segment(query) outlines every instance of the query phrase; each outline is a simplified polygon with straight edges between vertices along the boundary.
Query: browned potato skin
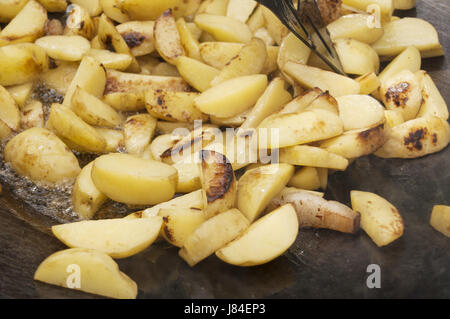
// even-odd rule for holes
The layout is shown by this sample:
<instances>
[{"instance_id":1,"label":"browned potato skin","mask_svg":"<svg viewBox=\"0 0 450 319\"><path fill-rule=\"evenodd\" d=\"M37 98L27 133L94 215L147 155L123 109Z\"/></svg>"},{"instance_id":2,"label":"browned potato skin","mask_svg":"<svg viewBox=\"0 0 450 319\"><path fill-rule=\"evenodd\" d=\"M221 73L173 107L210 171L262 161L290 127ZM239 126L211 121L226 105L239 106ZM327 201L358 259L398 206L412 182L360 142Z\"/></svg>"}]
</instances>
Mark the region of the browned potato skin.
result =
<instances>
[{"instance_id":1,"label":"browned potato skin","mask_svg":"<svg viewBox=\"0 0 450 319\"><path fill-rule=\"evenodd\" d=\"M180 56L184 56L185 54L184 48L182 47L180 37L172 11L172 9L167 9L169 10L164 11L160 17L156 21L154 27L154 33L155 45L157 50L164 59L171 64L175 64L176 59Z\"/></svg>"},{"instance_id":2,"label":"browned potato skin","mask_svg":"<svg viewBox=\"0 0 450 319\"><path fill-rule=\"evenodd\" d=\"M293 205L297 213L299 221L300 228L304 227L321 228L333 230L345 233L354 234L359 230L361 217L359 213L340 203L335 201L328 201L316 195L311 194L306 191L299 190L298 192L282 194L273 199L269 206L268 210L282 206L289 203Z\"/></svg>"}]
</instances>

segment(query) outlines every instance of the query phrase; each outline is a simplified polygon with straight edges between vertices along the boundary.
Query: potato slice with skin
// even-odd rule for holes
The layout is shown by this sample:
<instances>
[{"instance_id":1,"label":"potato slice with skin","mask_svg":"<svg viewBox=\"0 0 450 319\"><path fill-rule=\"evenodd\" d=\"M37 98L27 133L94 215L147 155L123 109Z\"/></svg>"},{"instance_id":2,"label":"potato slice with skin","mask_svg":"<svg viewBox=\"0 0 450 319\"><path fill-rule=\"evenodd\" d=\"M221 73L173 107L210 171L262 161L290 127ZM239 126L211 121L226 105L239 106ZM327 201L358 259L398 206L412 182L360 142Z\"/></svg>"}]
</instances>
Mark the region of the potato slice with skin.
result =
<instances>
[{"instance_id":1,"label":"potato slice with skin","mask_svg":"<svg viewBox=\"0 0 450 319\"><path fill-rule=\"evenodd\" d=\"M277 61L279 68L282 70L288 61L292 61L297 63L306 64L308 60L311 53L311 49L309 48L300 40L292 33L289 33L283 40L280 46L280 49Z\"/></svg>"},{"instance_id":2,"label":"potato slice with skin","mask_svg":"<svg viewBox=\"0 0 450 319\"><path fill-rule=\"evenodd\" d=\"M195 99L195 106L204 113L223 118L234 116L239 114L245 111L254 105L264 92L268 84L267 76L263 75L251 75L232 79L222 83L202 93L199 97Z\"/></svg>"},{"instance_id":3,"label":"potato slice with skin","mask_svg":"<svg viewBox=\"0 0 450 319\"><path fill-rule=\"evenodd\" d=\"M291 95L285 88L285 81L278 77L271 81L263 94L258 100L254 108L251 109L250 113L244 123L239 127L242 129L255 128L268 116L280 110L283 105L287 103L292 99Z\"/></svg>"},{"instance_id":4,"label":"potato slice with skin","mask_svg":"<svg viewBox=\"0 0 450 319\"><path fill-rule=\"evenodd\" d=\"M75 248L57 252L45 259L39 266L34 275L34 279L42 282L67 288L69 276L72 274L67 271L71 265L78 265L81 273L80 280L80 290L86 292L113 298L126 299L135 299L137 295L138 291L136 283L126 275L120 271L116 262L110 256L94 250Z\"/></svg>"},{"instance_id":5,"label":"potato slice with skin","mask_svg":"<svg viewBox=\"0 0 450 319\"><path fill-rule=\"evenodd\" d=\"M156 127L156 133L161 135L168 134L172 134L175 130L180 129L186 129L191 132L194 128L194 124L190 123L172 122L158 121Z\"/></svg>"},{"instance_id":6,"label":"potato slice with skin","mask_svg":"<svg viewBox=\"0 0 450 319\"><path fill-rule=\"evenodd\" d=\"M122 117L111 107L96 97L90 94L84 90L77 86L72 98L71 106L74 112L87 123L91 125L98 126L102 126L112 128L119 126L122 122Z\"/></svg>"},{"instance_id":7,"label":"potato slice with skin","mask_svg":"<svg viewBox=\"0 0 450 319\"><path fill-rule=\"evenodd\" d=\"M132 92L126 93L128 92L115 92L104 95L102 101L111 106L118 111L131 112L135 112L140 111L145 109L145 96L143 92L137 92L139 93Z\"/></svg>"},{"instance_id":8,"label":"potato slice with skin","mask_svg":"<svg viewBox=\"0 0 450 319\"><path fill-rule=\"evenodd\" d=\"M204 205L204 211L207 218L210 218L226 211L234 207L237 189L236 180L232 166L224 155L214 151L202 150L200 153L201 158L200 171L200 178L203 191Z\"/></svg>"},{"instance_id":9,"label":"potato slice with skin","mask_svg":"<svg viewBox=\"0 0 450 319\"><path fill-rule=\"evenodd\" d=\"M344 124L344 131L367 128L378 124L384 121L384 107L375 99L366 95L348 95L339 97L337 99L339 107L339 115Z\"/></svg>"},{"instance_id":10,"label":"potato slice with skin","mask_svg":"<svg viewBox=\"0 0 450 319\"><path fill-rule=\"evenodd\" d=\"M258 136L259 134L258 144L260 149L274 149L309 143L326 139L341 135L344 132L342 120L336 115L328 111L322 110L311 110L313 111L284 114L275 114L266 118L258 127Z\"/></svg>"},{"instance_id":11,"label":"potato slice with skin","mask_svg":"<svg viewBox=\"0 0 450 319\"><path fill-rule=\"evenodd\" d=\"M387 142L374 155L384 158L416 158L441 151L450 143L450 127L447 121L437 117L430 116L430 117L414 119L394 127L387 132Z\"/></svg>"},{"instance_id":12,"label":"potato slice with skin","mask_svg":"<svg viewBox=\"0 0 450 319\"><path fill-rule=\"evenodd\" d=\"M120 71L124 71L128 68L132 61L132 59L129 55L116 53L107 50L97 49L93 49L91 48L87 54L87 55L92 57L102 64L105 68L112 69Z\"/></svg>"},{"instance_id":13,"label":"potato slice with skin","mask_svg":"<svg viewBox=\"0 0 450 319\"><path fill-rule=\"evenodd\" d=\"M409 46L414 46L421 51L433 49L440 46L438 34L434 27L427 21L417 18L404 18L387 23L384 27L384 35L377 41L371 45L380 56L392 56L400 53Z\"/></svg>"},{"instance_id":14,"label":"potato slice with skin","mask_svg":"<svg viewBox=\"0 0 450 319\"><path fill-rule=\"evenodd\" d=\"M157 161L142 159L132 155L115 153L117 154L103 155L95 160L91 176L97 188L109 198L116 201L133 205L153 205L172 199L175 193L177 178L177 172L175 168Z\"/></svg>"},{"instance_id":15,"label":"potato slice with skin","mask_svg":"<svg viewBox=\"0 0 450 319\"><path fill-rule=\"evenodd\" d=\"M42 102L35 100L28 102L21 110L20 119L20 125L21 129L28 129L34 127L44 127L44 114Z\"/></svg>"},{"instance_id":16,"label":"potato slice with skin","mask_svg":"<svg viewBox=\"0 0 450 319\"><path fill-rule=\"evenodd\" d=\"M156 20L154 28L154 32L155 46L158 52L164 60L171 64L175 64L176 59L180 56L184 56L185 52L183 47L181 44L180 34L179 34L175 20L171 9L167 9L169 10L164 11L160 17Z\"/></svg>"},{"instance_id":17,"label":"potato slice with skin","mask_svg":"<svg viewBox=\"0 0 450 319\"><path fill-rule=\"evenodd\" d=\"M183 137L178 137L171 133L161 135L157 137L151 142L150 147L149 145L151 155L154 160L162 161L161 157L168 149L172 149L182 138Z\"/></svg>"},{"instance_id":18,"label":"potato slice with skin","mask_svg":"<svg viewBox=\"0 0 450 319\"><path fill-rule=\"evenodd\" d=\"M124 39L130 49L132 54L136 57L143 56L150 54L155 51L154 38L154 29L155 21L131 21L120 24L116 26L117 31L119 32Z\"/></svg>"},{"instance_id":19,"label":"potato slice with skin","mask_svg":"<svg viewBox=\"0 0 450 319\"><path fill-rule=\"evenodd\" d=\"M4 158L19 175L25 176L35 182L48 186L53 186L62 184L73 181L80 172L78 161L74 155L67 147L64 143L51 132L42 128L31 128L17 135L8 142L4 150Z\"/></svg>"},{"instance_id":20,"label":"potato slice with skin","mask_svg":"<svg viewBox=\"0 0 450 319\"><path fill-rule=\"evenodd\" d=\"M151 74L157 76L167 76L180 77L180 74L175 66L171 64L165 62L161 62L154 67Z\"/></svg>"},{"instance_id":21,"label":"potato slice with skin","mask_svg":"<svg viewBox=\"0 0 450 319\"><path fill-rule=\"evenodd\" d=\"M105 69L98 61L91 57L85 56L82 60L73 79L70 84L67 90L64 100L63 104L68 107L70 107L73 95L77 87L79 87L83 89L87 92L97 97L102 97L105 89L106 80Z\"/></svg>"},{"instance_id":22,"label":"potato slice with skin","mask_svg":"<svg viewBox=\"0 0 450 319\"><path fill-rule=\"evenodd\" d=\"M232 42L248 43L252 38L252 34L248 26L244 23L238 20L228 17L216 15L204 14L200 14L195 17L194 21L199 28L211 34L217 41Z\"/></svg>"},{"instance_id":23,"label":"potato slice with skin","mask_svg":"<svg viewBox=\"0 0 450 319\"><path fill-rule=\"evenodd\" d=\"M357 158L374 153L378 149L383 146L386 141L385 124L381 124L374 127L366 129L347 131L342 135L325 141L320 144L320 147L325 149L330 152L344 157L348 159L352 159Z\"/></svg>"},{"instance_id":24,"label":"potato slice with skin","mask_svg":"<svg viewBox=\"0 0 450 319\"><path fill-rule=\"evenodd\" d=\"M375 51L370 45L353 39L338 39L334 41L335 48L343 67L344 71L348 74L362 75L370 72L378 73L380 66L380 60L377 53Z\"/></svg>"},{"instance_id":25,"label":"potato slice with skin","mask_svg":"<svg viewBox=\"0 0 450 319\"><path fill-rule=\"evenodd\" d=\"M164 208L159 210L158 216L162 217L164 222L161 234L168 242L177 247L181 248L184 244L189 236L202 224L206 221L206 217L203 211L198 209Z\"/></svg>"},{"instance_id":26,"label":"potato slice with skin","mask_svg":"<svg viewBox=\"0 0 450 319\"><path fill-rule=\"evenodd\" d=\"M331 40L350 38L369 44L371 44L375 42L381 38L384 32L383 27L377 28L371 27L372 25L370 20L372 16L367 14L356 13L358 14L350 14L341 16L341 17L328 25L327 28L330 34Z\"/></svg>"},{"instance_id":27,"label":"potato slice with skin","mask_svg":"<svg viewBox=\"0 0 450 319\"><path fill-rule=\"evenodd\" d=\"M303 167L298 169L292 177L288 183L288 186L308 190L316 190L321 187L320 180L317 168L313 167Z\"/></svg>"},{"instance_id":28,"label":"potato slice with skin","mask_svg":"<svg viewBox=\"0 0 450 319\"><path fill-rule=\"evenodd\" d=\"M326 200L316 194L304 190L294 189L290 191L284 191L271 201L268 209L274 209L283 205L292 204L297 214L299 227L301 228L306 227L329 229L345 233L354 234L359 230L360 224L360 214L339 202Z\"/></svg>"},{"instance_id":29,"label":"potato slice with skin","mask_svg":"<svg viewBox=\"0 0 450 319\"><path fill-rule=\"evenodd\" d=\"M370 94L375 91L380 87L381 83L381 82L377 76L374 72L372 72L363 75L355 79L360 85L360 94Z\"/></svg>"},{"instance_id":30,"label":"potato slice with skin","mask_svg":"<svg viewBox=\"0 0 450 319\"><path fill-rule=\"evenodd\" d=\"M446 101L444 99L430 76L424 71L418 71L415 75L421 84L422 90L422 95L424 100L418 113L417 117L436 116L446 120L449 118L449 113Z\"/></svg>"},{"instance_id":31,"label":"potato slice with skin","mask_svg":"<svg viewBox=\"0 0 450 319\"><path fill-rule=\"evenodd\" d=\"M101 14L102 10L102 7L100 3L100 0L71 0L71 3L77 4L81 6L89 13L91 17L95 17Z\"/></svg>"},{"instance_id":32,"label":"potato slice with skin","mask_svg":"<svg viewBox=\"0 0 450 319\"><path fill-rule=\"evenodd\" d=\"M67 17L64 30L64 35L78 35L90 40L94 37L96 27L88 12L82 6L75 4L71 4L66 11Z\"/></svg>"},{"instance_id":33,"label":"potato slice with skin","mask_svg":"<svg viewBox=\"0 0 450 319\"><path fill-rule=\"evenodd\" d=\"M404 70L390 78L384 80L379 90L383 101L387 109L391 110L396 109L401 111L404 119L409 120L413 119L417 116L423 101L421 84L419 79L409 70Z\"/></svg>"},{"instance_id":34,"label":"potato slice with skin","mask_svg":"<svg viewBox=\"0 0 450 319\"><path fill-rule=\"evenodd\" d=\"M290 61L285 64L283 71L295 79L298 83L307 88L312 88L317 87L325 91L329 91L332 96L337 97L345 95L356 94L360 93L360 88L359 83L352 79L333 72L323 70L305 65L300 64Z\"/></svg>"},{"instance_id":35,"label":"potato slice with skin","mask_svg":"<svg viewBox=\"0 0 450 319\"><path fill-rule=\"evenodd\" d=\"M117 8L119 9L133 20L155 20L165 11L169 9L174 10L174 15L177 17L182 15L181 9L183 8L183 0L153 0L150 2L147 0L122 0L117 4Z\"/></svg>"},{"instance_id":36,"label":"potato slice with skin","mask_svg":"<svg viewBox=\"0 0 450 319\"><path fill-rule=\"evenodd\" d=\"M420 52L415 46L410 46L403 51L391 62L384 69L379 75L379 78L381 82L392 77L398 73L404 70L409 70L414 73L419 71L421 67L421 57Z\"/></svg>"},{"instance_id":37,"label":"potato slice with skin","mask_svg":"<svg viewBox=\"0 0 450 319\"><path fill-rule=\"evenodd\" d=\"M200 176L200 170L198 164L194 163L189 163L179 162L172 165L172 166L177 169L178 173L178 181L176 191L178 193L189 193L197 190L202 188Z\"/></svg>"},{"instance_id":38,"label":"potato slice with skin","mask_svg":"<svg viewBox=\"0 0 450 319\"><path fill-rule=\"evenodd\" d=\"M68 5L66 0L36 0L49 12L63 12L66 10L67 6Z\"/></svg>"},{"instance_id":39,"label":"potato slice with skin","mask_svg":"<svg viewBox=\"0 0 450 319\"><path fill-rule=\"evenodd\" d=\"M237 194L237 207L247 218L251 223L259 217L270 202L277 194L282 191L294 174L294 167L291 165L281 163L283 164L274 164L262 166L248 171L239 179Z\"/></svg>"},{"instance_id":40,"label":"potato slice with skin","mask_svg":"<svg viewBox=\"0 0 450 319\"><path fill-rule=\"evenodd\" d=\"M17 43L26 42L32 42L44 34L44 27L47 20L47 12L43 6L34 0L30 0L23 8L10 22L0 33L0 46Z\"/></svg>"},{"instance_id":41,"label":"potato slice with skin","mask_svg":"<svg viewBox=\"0 0 450 319\"><path fill-rule=\"evenodd\" d=\"M4 87L0 85L0 118L11 130L16 131L19 129L20 123L20 114L19 109L15 101L9 92Z\"/></svg>"},{"instance_id":42,"label":"potato slice with skin","mask_svg":"<svg viewBox=\"0 0 450 319\"><path fill-rule=\"evenodd\" d=\"M229 1L230 0L207 0L202 2L197 12L197 14L207 13L208 14L220 15L225 16L227 12Z\"/></svg>"},{"instance_id":43,"label":"potato slice with skin","mask_svg":"<svg viewBox=\"0 0 450 319\"><path fill-rule=\"evenodd\" d=\"M247 267L261 265L269 262L284 254L295 241L299 231L297 215L292 205L288 204L266 215L254 223L236 239L225 246L216 252L216 256L223 261L233 265Z\"/></svg>"},{"instance_id":44,"label":"potato slice with skin","mask_svg":"<svg viewBox=\"0 0 450 319\"><path fill-rule=\"evenodd\" d=\"M88 53L90 49L90 45L89 41L82 37L77 35L71 36L59 36L55 35L53 36L47 36L40 38L35 41L35 44L45 49L46 53L52 58L54 59L66 61L79 61Z\"/></svg>"},{"instance_id":45,"label":"potato slice with skin","mask_svg":"<svg viewBox=\"0 0 450 319\"><path fill-rule=\"evenodd\" d=\"M45 50L35 44L27 43L19 43L21 44L16 44L0 47L0 85L8 86L13 85L18 85L33 81L38 78L40 74L48 70L49 60Z\"/></svg>"},{"instance_id":46,"label":"potato slice with skin","mask_svg":"<svg viewBox=\"0 0 450 319\"><path fill-rule=\"evenodd\" d=\"M31 94L34 88L34 84L33 82L29 82L20 85L12 86L6 88L7 90L10 94L17 104L19 108L21 108L25 105Z\"/></svg>"},{"instance_id":47,"label":"potato slice with skin","mask_svg":"<svg viewBox=\"0 0 450 319\"><path fill-rule=\"evenodd\" d=\"M123 23L131 20L130 15L129 17L127 13L123 12L119 6L121 2L121 0L99 0L101 6L103 11L106 15L109 18L120 23Z\"/></svg>"},{"instance_id":48,"label":"potato slice with skin","mask_svg":"<svg viewBox=\"0 0 450 319\"><path fill-rule=\"evenodd\" d=\"M351 201L353 209L361 214L361 227L375 243L379 247L388 245L399 238L403 235L404 227L403 220L398 210L390 203L385 199L376 194L367 192L357 191L351 191Z\"/></svg>"},{"instance_id":49,"label":"potato slice with skin","mask_svg":"<svg viewBox=\"0 0 450 319\"><path fill-rule=\"evenodd\" d=\"M443 234L448 237L450 237L450 207L448 206L441 205L437 205L433 207L433 210L431 216L430 223L432 227Z\"/></svg>"},{"instance_id":50,"label":"potato slice with skin","mask_svg":"<svg viewBox=\"0 0 450 319\"><path fill-rule=\"evenodd\" d=\"M93 127L86 123L68 108L63 105L53 103L50 112L49 121L53 129L57 135L60 135L74 143L83 149L90 152L96 153L100 153L104 151L106 147L106 141Z\"/></svg>"},{"instance_id":51,"label":"potato slice with skin","mask_svg":"<svg viewBox=\"0 0 450 319\"><path fill-rule=\"evenodd\" d=\"M197 120L203 121L207 121L209 117L198 110L195 106L195 99L201 94L193 92L174 92L157 90L153 91L148 90L145 95L147 111L153 116L159 119L174 122L179 122L192 123Z\"/></svg>"},{"instance_id":52,"label":"potato slice with skin","mask_svg":"<svg viewBox=\"0 0 450 319\"><path fill-rule=\"evenodd\" d=\"M95 129L106 141L106 147L105 152L108 153L113 153L118 152L124 149L124 135L122 130L103 128L96 127Z\"/></svg>"},{"instance_id":53,"label":"potato slice with skin","mask_svg":"<svg viewBox=\"0 0 450 319\"><path fill-rule=\"evenodd\" d=\"M133 220L119 219L102 220L84 221L73 223L58 225L52 227L52 232L58 239L71 248L78 248L93 249L104 253L114 258L126 258L136 254L144 250L154 242L157 237L162 226L163 221L161 217L154 216L146 218Z\"/></svg>"},{"instance_id":54,"label":"potato slice with skin","mask_svg":"<svg viewBox=\"0 0 450 319\"><path fill-rule=\"evenodd\" d=\"M326 91L327 92L323 92L315 99L305 108L305 111L322 110L328 111L337 115L339 115L338 105L338 101Z\"/></svg>"},{"instance_id":55,"label":"potato slice with skin","mask_svg":"<svg viewBox=\"0 0 450 319\"><path fill-rule=\"evenodd\" d=\"M348 160L341 156L330 152L326 150L317 147L302 145L294 146L280 149L280 162L300 166L304 166L319 167L340 170L345 170L348 166Z\"/></svg>"},{"instance_id":56,"label":"potato slice with skin","mask_svg":"<svg viewBox=\"0 0 450 319\"><path fill-rule=\"evenodd\" d=\"M249 225L249 223L243 214L236 209L233 209L222 213L208 220L202 224L186 239L183 247L179 252L180 257L182 258L192 267L209 256L213 254L240 235Z\"/></svg>"},{"instance_id":57,"label":"potato slice with skin","mask_svg":"<svg viewBox=\"0 0 450 319\"><path fill-rule=\"evenodd\" d=\"M266 46L262 40L257 38L254 38L244 46L239 53L239 54L232 58L222 70L218 76L211 82L211 86L215 86L231 79L243 76L258 74L262 72L267 56Z\"/></svg>"},{"instance_id":58,"label":"potato slice with skin","mask_svg":"<svg viewBox=\"0 0 450 319\"><path fill-rule=\"evenodd\" d=\"M203 92L209 89L211 85L212 80L219 74L218 70L194 59L186 57L179 57L177 60L177 66L178 70L184 79L193 87L199 91Z\"/></svg>"},{"instance_id":59,"label":"potato slice with skin","mask_svg":"<svg viewBox=\"0 0 450 319\"><path fill-rule=\"evenodd\" d=\"M186 54L185 55L189 57L197 60L202 61L200 54L199 42L192 33L189 27L184 18L179 18L176 22L177 27L180 38L180 42L183 47Z\"/></svg>"},{"instance_id":60,"label":"potato slice with skin","mask_svg":"<svg viewBox=\"0 0 450 319\"><path fill-rule=\"evenodd\" d=\"M107 198L104 194L100 192L93 182L91 176L93 161L83 168L77 178L73 188L71 197L73 210L80 218L85 219L91 219L100 208L107 199Z\"/></svg>"},{"instance_id":61,"label":"potato slice with skin","mask_svg":"<svg viewBox=\"0 0 450 319\"><path fill-rule=\"evenodd\" d=\"M150 143L153 137L156 127L156 120L151 115L147 114L139 114L128 117L124 124L123 130L124 134L124 142L126 150L129 154L140 155Z\"/></svg>"},{"instance_id":62,"label":"potato slice with skin","mask_svg":"<svg viewBox=\"0 0 450 319\"><path fill-rule=\"evenodd\" d=\"M393 5L394 0L343 0L343 4L364 12L370 9L369 5L375 5L379 6L381 17L381 22L388 22L391 20L394 9L394 3Z\"/></svg>"},{"instance_id":63,"label":"potato slice with skin","mask_svg":"<svg viewBox=\"0 0 450 319\"><path fill-rule=\"evenodd\" d=\"M17 15L28 2L30 0L6 0L1 2L0 3L0 22L3 23L9 22L11 20Z\"/></svg>"},{"instance_id":64,"label":"potato slice with skin","mask_svg":"<svg viewBox=\"0 0 450 319\"><path fill-rule=\"evenodd\" d=\"M392 128L396 126L404 123L405 121L403 117L402 112L399 110L386 110L385 112L386 124L388 128Z\"/></svg>"},{"instance_id":65,"label":"potato slice with skin","mask_svg":"<svg viewBox=\"0 0 450 319\"><path fill-rule=\"evenodd\" d=\"M279 114L285 114L299 112L303 111L316 99L322 94L324 93L323 91L318 88L314 88L304 92L295 98L289 103L285 105L281 111L280 110Z\"/></svg>"}]
</instances>

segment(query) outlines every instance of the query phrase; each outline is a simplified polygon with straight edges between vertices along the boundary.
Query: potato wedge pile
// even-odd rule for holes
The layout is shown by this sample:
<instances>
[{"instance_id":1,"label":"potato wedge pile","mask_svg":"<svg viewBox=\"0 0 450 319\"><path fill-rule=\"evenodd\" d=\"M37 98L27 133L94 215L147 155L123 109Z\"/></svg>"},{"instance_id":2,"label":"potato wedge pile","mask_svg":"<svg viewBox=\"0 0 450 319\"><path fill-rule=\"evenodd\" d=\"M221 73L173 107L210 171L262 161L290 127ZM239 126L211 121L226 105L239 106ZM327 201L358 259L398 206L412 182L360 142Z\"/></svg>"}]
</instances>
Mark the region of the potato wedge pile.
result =
<instances>
[{"instance_id":1,"label":"potato wedge pile","mask_svg":"<svg viewBox=\"0 0 450 319\"><path fill-rule=\"evenodd\" d=\"M66 266L74 264L81 266L81 290L116 298L136 298L137 284L121 272L112 258L125 258L140 252L160 238L179 248L179 254L191 267L212 255L232 265L255 266L269 262L288 250L303 227L324 228L354 235L361 227L378 246L387 246L403 234L404 226L401 215L391 203L375 194L355 191L351 194L352 208L323 198L329 174L345 170L357 158L372 154L384 158L417 158L444 150L450 141L447 105L432 79L421 67L422 58L444 55L437 32L431 24L419 18L396 18L393 9L411 9L416 1L343 0L346 9L327 12L328 29L347 76L335 73L313 52L300 41L265 7L252 0L80 0L66 1L25 0L0 3L0 21L6 25L0 32L0 138L5 145L2 158L18 174L44 187L72 186L72 208L81 221L53 227L53 234L70 248L50 256L39 267L35 275L36 280L66 287ZM92 220L107 200L135 207L136 212L124 218L109 220ZM431 225L448 236L448 210L438 208L433 214ZM77 158L81 154L89 154L96 159L81 168ZM49 89L54 96L43 98L37 87ZM61 20L48 18L49 12L63 12ZM96 277L82 276L95 271Z\"/></svg>"}]
</instances>

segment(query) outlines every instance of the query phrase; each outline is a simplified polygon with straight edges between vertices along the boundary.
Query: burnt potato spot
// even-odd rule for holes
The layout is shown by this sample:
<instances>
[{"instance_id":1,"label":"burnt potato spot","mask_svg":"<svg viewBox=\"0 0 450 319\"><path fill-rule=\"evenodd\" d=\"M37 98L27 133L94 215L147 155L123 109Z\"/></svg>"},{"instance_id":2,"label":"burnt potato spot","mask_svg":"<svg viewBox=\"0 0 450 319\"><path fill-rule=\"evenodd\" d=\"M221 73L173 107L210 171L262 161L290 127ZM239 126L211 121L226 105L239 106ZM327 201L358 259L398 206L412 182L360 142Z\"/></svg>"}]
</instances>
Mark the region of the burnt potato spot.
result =
<instances>
[{"instance_id":1,"label":"burnt potato spot","mask_svg":"<svg viewBox=\"0 0 450 319\"><path fill-rule=\"evenodd\" d=\"M164 227L164 234L169 241L174 241L174 238L172 233L168 227L167 228L167 224L169 221L169 216L165 216L164 218L163 216L163 220L166 225Z\"/></svg>"},{"instance_id":2,"label":"burnt potato spot","mask_svg":"<svg viewBox=\"0 0 450 319\"><path fill-rule=\"evenodd\" d=\"M416 150L421 151L423 148L423 141L428 133L428 132L427 128L421 128L411 132L410 132L408 136L404 138L404 144L407 148L408 150L412 151Z\"/></svg>"},{"instance_id":3,"label":"burnt potato spot","mask_svg":"<svg viewBox=\"0 0 450 319\"><path fill-rule=\"evenodd\" d=\"M138 32L128 32L130 33L126 33L122 34L122 36L125 41L130 49L131 49L140 45L146 40L146 37L142 34Z\"/></svg>"},{"instance_id":4,"label":"burnt potato spot","mask_svg":"<svg viewBox=\"0 0 450 319\"><path fill-rule=\"evenodd\" d=\"M205 185L207 185L206 194L208 203L212 203L221 198L227 193L233 183L234 175L232 165L224 155L213 151L204 150L200 152L200 157L202 161L202 169L205 174Z\"/></svg>"},{"instance_id":5,"label":"burnt potato spot","mask_svg":"<svg viewBox=\"0 0 450 319\"><path fill-rule=\"evenodd\" d=\"M411 87L409 83L405 82L401 82L388 88L387 93L386 91L385 98L387 102L388 102L392 101L397 107L401 107L403 108L405 107L407 102L408 102L408 92L410 91Z\"/></svg>"},{"instance_id":6,"label":"burnt potato spot","mask_svg":"<svg viewBox=\"0 0 450 319\"><path fill-rule=\"evenodd\" d=\"M107 35L105 41L104 39L104 43L106 47L106 49L112 52L115 52L115 49L112 43L112 37L109 35Z\"/></svg>"}]
</instances>

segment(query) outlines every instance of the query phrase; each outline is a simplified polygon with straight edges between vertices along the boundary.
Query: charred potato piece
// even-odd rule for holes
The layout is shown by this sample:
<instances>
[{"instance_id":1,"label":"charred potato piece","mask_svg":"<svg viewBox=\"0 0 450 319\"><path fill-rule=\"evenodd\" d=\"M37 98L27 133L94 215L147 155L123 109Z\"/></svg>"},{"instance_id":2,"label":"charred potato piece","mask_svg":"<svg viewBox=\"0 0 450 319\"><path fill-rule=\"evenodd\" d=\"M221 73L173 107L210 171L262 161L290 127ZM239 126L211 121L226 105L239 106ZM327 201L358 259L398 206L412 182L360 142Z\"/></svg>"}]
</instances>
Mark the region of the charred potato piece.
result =
<instances>
[{"instance_id":1,"label":"charred potato piece","mask_svg":"<svg viewBox=\"0 0 450 319\"><path fill-rule=\"evenodd\" d=\"M155 21L129 21L116 26L117 31L121 34L128 46L131 50L131 53L136 57L143 56L151 53L155 50L154 41L154 29Z\"/></svg>"},{"instance_id":2,"label":"charred potato piece","mask_svg":"<svg viewBox=\"0 0 450 319\"><path fill-rule=\"evenodd\" d=\"M88 12L82 6L75 4L71 4L67 9L67 13L68 13L65 26L64 33L66 35L77 35L82 36L89 40L92 39L95 34L95 27L93 22Z\"/></svg>"},{"instance_id":3,"label":"charred potato piece","mask_svg":"<svg viewBox=\"0 0 450 319\"><path fill-rule=\"evenodd\" d=\"M130 154L140 155L150 143L153 137L155 131L156 125L156 121L151 115L147 114L140 114L128 117L124 124L123 133L124 131L124 141L126 150Z\"/></svg>"}]
</instances>

